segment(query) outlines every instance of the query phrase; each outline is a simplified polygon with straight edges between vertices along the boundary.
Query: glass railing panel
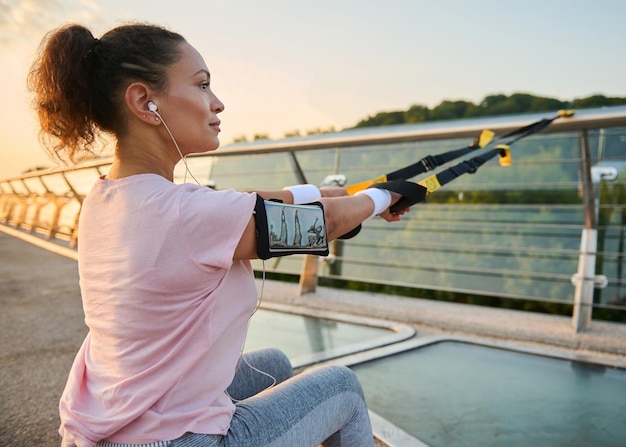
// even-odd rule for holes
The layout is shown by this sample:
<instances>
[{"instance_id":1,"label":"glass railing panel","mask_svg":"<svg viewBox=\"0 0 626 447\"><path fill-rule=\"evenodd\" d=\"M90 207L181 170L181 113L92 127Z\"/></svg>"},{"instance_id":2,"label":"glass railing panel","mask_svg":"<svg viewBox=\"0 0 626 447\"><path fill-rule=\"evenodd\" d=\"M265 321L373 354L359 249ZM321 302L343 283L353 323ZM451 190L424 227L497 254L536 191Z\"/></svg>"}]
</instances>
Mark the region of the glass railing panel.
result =
<instances>
[{"instance_id":1,"label":"glass railing panel","mask_svg":"<svg viewBox=\"0 0 626 447\"><path fill-rule=\"evenodd\" d=\"M578 133L570 132L530 138L515 145L513 152L513 166L504 169L495 162L486 164L474 175L465 175L428 197L426 203L415 206L402 222L391 225L375 220L366 222L357 238L343 242L341 251L334 266L322 265L319 275L369 282L394 283L422 288L446 289L544 300L572 301L573 289L570 279L577 269L581 231L584 221L579 175L580 167ZM459 139L425 143L407 143L340 148L335 154L333 172L347 175L349 183L371 178L415 161L426 155L461 146ZM590 144L596 157L616 153L623 145L623 131L612 130L601 135L599 131L590 132ZM609 219L615 230L605 232L600 224L599 235L607 241L602 247L623 243L621 212L610 206L601 213L602 219ZM608 255L603 258L613 280L613 288L621 288L622 258ZM323 168L315 167L315 151L297 154L304 172L324 173ZM609 201L620 203L621 185L612 185L610 191L600 198L600 204ZM298 274L298 267L281 261L274 270ZM333 152L328 150L326 162L331 158ZM599 295L614 294L612 289Z\"/></svg>"},{"instance_id":2,"label":"glass railing panel","mask_svg":"<svg viewBox=\"0 0 626 447\"><path fill-rule=\"evenodd\" d=\"M581 232L585 224L580 166L580 131L537 134L518 142L511 148L513 165L507 168L499 167L496 158L482 166L476 174L463 176L430 195L400 222L389 225L376 218L365 222L359 237L336 244L336 263L322 263L318 273L323 277L442 290L458 290L515 297L571 302L574 289L569 280L577 269ZM344 132L330 137L332 144L317 148L298 148L298 139L292 148L285 142L272 149L272 142L251 144L256 148L247 152L246 145L236 146L237 151L230 153L228 148L203 156L188 157L187 163L199 183L222 189L273 189L301 182L291 150L307 182L318 184L329 174L344 174L349 184L369 179L405 166L427 156L466 146L472 137L394 142L387 137L399 132L420 132L416 125L345 133L351 137L386 136L378 139L341 143ZM596 291L596 304L623 303L625 299L624 274L626 163L626 127L587 131L592 165L617 167L617 179L594 179L599 209L597 214L598 240L597 273L607 276L608 288ZM2 181L2 215L21 216L32 222L39 208L39 222L45 222L62 205L59 226L72 230L79 207L72 189L81 196L87 192L100 173L109 170L103 165L100 171L92 164L64 173L31 173L26 176ZM301 273L303 256L267 260L264 266L267 271L297 275ZM26 198L30 189L40 194L46 189L57 196L50 204L42 206ZM184 163L178 163L175 173L175 182L196 181L185 173ZM441 168L413 179L417 181L460 162L456 160ZM444 122L435 127L457 136ZM263 263L254 261L255 270L263 270ZM310 138L315 143L328 137ZM462 158L468 158L482 151L476 151ZM491 120L497 125L505 118Z\"/></svg>"},{"instance_id":3,"label":"glass railing panel","mask_svg":"<svg viewBox=\"0 0 626 447\"><path fill-rule=\"evenodd\" d=\"M235 188L241 190L280 188L287 185L300 183L293 169L289 155L284 153L266 154L223 157L214 164L211 178L217 189Z\"/></svg>"}]
</instances>

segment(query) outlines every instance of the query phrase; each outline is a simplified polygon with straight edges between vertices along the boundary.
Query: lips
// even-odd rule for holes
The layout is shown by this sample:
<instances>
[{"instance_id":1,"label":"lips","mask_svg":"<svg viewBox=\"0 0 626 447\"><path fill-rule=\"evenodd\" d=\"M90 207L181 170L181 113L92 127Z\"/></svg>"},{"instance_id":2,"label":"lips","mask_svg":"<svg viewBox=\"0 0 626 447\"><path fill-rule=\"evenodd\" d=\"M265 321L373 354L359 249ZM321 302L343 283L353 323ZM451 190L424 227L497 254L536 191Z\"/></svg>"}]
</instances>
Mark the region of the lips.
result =
<instances>
[{"instance_id":1,"label":"lips","mask_svg":"<svg viewBox=\"0 0 626 447\"><path fill-rule=\"evenodd\" d=\"M210 123L210 127L211 127L219 132L221 131L220 127L221 121L217 120L217 121Z\"/></svg>"}]
</instances>

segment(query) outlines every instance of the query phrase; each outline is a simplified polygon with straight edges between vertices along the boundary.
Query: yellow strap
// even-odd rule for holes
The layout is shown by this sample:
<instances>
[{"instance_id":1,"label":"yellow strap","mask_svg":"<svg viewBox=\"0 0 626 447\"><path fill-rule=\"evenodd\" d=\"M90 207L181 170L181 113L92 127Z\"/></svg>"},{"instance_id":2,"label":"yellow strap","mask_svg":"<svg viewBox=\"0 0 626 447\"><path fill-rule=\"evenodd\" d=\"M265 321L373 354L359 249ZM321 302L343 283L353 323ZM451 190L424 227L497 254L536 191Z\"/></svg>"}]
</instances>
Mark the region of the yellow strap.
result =
<instances>
[{"instance_id":1,"label":"yellow strap","mask_svg":"<svg viewBox=\"0 0 626 447\"><path fill-rule=\"evenodd\" d=\"M435 191L440 188L441 188L441 185L438 180L435 174L419 182L417 182L418 184L425 187L428 191L428 193L431 193Z\"/></svg>"},{"instance_id":2,"label":"yellow strap","mask_svg":"<svg viewBox=\"0 0 626 447\"><path fill-rule=\"evenodd\" d=\"M486 129L481 132L479 139L478 145L481 149L482 148L488 145L492 140L495 135L493 131Z\"/></svg>"},{"instance_id":3,"label":"yellow strap","mask_svg":"<svg viewBox=\"0 0 626 447\"><path fill-rule=\"evenodd\" d=\"M504 155L500 154L499 158L499 162L500 166L505 167L511 166L512 162L510 147L511 146L504 144L500 144L502 145L498 145L493 148L495 150L502 150L504 151Z\"/></svg>"},{"instance_id":4,"label":"yellow strap","mask_svg":"<svg viewBox=\"0 0 626 447\"><path fill-rule=\"evenodd\" d=\"M351 185L346 186L346 189L350 195L354 195L357 192L363 190L376 183L380 183L388 181L386 175L379 176L379 177Z\"/></svg>"},{"instance_id":5,"label":"yellow strap","mask_svg":"<svg viewBox=\"0 0 626 447\"><path fill-rule=\"evenodd\" d=\"M559 110L558 112L558 116L561 117L570 117L574 115L575 114L575 110L571 110Z\"/></svg>"}]
</instances>

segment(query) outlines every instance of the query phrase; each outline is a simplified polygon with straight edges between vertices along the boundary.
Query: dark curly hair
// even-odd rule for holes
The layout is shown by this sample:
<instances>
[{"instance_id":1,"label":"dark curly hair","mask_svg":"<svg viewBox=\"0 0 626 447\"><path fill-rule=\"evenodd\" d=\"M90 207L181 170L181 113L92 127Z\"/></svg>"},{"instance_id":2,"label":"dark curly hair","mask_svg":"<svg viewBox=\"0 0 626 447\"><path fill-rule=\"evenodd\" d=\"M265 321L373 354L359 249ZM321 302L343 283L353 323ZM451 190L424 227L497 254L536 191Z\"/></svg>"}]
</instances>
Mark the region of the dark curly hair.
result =
<instances>
[{"instance_id":1,"label":"dark curly hair","mask_svg":"<svg viewBox=\"0 0 626 447\"><path fill-rule=\"evenodd\" d=\"M125 89L131 82L144 82L157 92L164 92L168 86L167 69L181 58L180 44L186 41L181 35L158 26L147 24L130 24L111 29L98 40L86 27L75 24L68 24L47 34L42 41L37 57L32 66L28 76L28 87L34 94L34 103L41 125L40 138L50 153L60 160L73 162L93 153L93 148L100 133L105 132L118 136L123 135L127 123L123 105Z\"/></svg>"}]
</instances>

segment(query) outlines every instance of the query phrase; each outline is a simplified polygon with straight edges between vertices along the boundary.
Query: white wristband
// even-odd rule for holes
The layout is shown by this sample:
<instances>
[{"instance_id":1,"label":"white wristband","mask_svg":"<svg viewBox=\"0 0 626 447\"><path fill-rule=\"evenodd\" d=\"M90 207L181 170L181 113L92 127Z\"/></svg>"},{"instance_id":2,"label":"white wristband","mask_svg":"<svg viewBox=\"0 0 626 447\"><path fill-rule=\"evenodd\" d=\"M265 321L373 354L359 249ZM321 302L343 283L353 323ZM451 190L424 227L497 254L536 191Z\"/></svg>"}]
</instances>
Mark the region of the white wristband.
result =
<instances>
[{"instance_id":1,"label":"white wristband","mask_svg":"<svg viewBox=\"0 0 626 447\"><path fill-rule=\"evenodd\" d=\"M283 188L284 190L288 190L292 193L293 199L293 204L305 204L313 202L321 197L321 193L318 187L312 184L300 184Z\"/></svg>"},{"instance_id":2,"label":"white wristband","mask_svg":"<svg viewBox=\"0 0 626 447\"><path fill-rule=\"evenodd\" d=\"M392 198L390 192L384 189L378 188L370 188L363 190L359 191L354 195L359 195L361 194L366 195L373 201L374 205L374 209L373 213L368 217L371 218L383 212L390 206Z\"/></svg>"}]
</instances>

